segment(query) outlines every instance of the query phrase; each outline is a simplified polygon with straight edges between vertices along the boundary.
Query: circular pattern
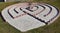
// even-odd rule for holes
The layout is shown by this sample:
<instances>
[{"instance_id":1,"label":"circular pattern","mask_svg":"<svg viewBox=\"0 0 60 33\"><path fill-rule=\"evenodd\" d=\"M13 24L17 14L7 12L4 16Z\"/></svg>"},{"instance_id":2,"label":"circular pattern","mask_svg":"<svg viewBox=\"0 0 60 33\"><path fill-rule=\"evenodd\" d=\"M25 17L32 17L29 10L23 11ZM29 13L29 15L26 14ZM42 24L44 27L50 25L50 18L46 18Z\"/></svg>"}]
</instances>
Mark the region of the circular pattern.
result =
<instances>
[{"instance_id":1,"label":"circular pattern","mask_svg":"<svg viewBox=\"0 0 60 33\"><path fill-rule=\"evenodd\" d=\"M17 4L10 6L6 8L2 11L2 15L7 22L11 25L18 29L19 30L23 32L36 28L46 25L50 24L54 21L56 20L54 19L57 19L59 14L59 10L55 7L48 4L40 4L32 3L30 6L29 3L20 3L18 4ZM33 4L34 4L34 5L33 6Z\"/></svg>"}]
</instances>

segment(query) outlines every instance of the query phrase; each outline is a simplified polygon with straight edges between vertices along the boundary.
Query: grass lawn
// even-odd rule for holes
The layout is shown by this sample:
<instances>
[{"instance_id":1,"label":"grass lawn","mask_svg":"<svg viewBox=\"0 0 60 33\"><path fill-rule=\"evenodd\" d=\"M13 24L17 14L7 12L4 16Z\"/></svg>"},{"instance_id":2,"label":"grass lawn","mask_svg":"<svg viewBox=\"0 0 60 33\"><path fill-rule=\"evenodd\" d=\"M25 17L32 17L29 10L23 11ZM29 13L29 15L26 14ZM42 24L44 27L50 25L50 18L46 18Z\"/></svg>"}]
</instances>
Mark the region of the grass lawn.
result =
<instances>
[{"instance_id":1,"label":"grass lawn","mask_svg":"<svg viewBox=\"0 0 60 33\"><path fill-rule=\"evenodd\" d=\"M1 17L0 18L0 33L60 33L60 17L55 21L53 21L55 22L48 26L47 24L46 26L35 29L25 32L21 32L10 25L6 22L3 21ZM47 3L52 5L56 7L60 10L60 0L35 0L32 2L38 2ZM6 7L13 4L20 3L18 2L0 2L0 12Z\"/></svg>"}]
</instances>

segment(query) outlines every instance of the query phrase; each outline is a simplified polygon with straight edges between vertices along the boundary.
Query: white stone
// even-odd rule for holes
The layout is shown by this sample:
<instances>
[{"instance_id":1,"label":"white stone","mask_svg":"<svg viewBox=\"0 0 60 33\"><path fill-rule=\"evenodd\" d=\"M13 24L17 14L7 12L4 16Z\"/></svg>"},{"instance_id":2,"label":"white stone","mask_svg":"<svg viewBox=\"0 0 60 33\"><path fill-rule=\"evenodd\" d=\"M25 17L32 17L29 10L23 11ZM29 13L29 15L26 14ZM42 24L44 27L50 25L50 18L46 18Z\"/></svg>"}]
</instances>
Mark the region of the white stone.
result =
<instances>
[{"instance_id":1,"label":"white stone","mask_svg":"<svg viewBox=\"0 0 60 33\"><path fill-rule=\"evenodd\" d=\"M46 24L36 19L31 16L30 16L19 9L21 8L28 13L31 13L29 14L33 15L43 10L43 12L42 12L37 15L34 15L37 17L41 19L46 21L46 22L50 20L52 18L57 14L57 12L56 8L53 7L53 6L46 4L47 5L51 7L52 9L51 13L47 16L45 18L44 15L48 13L50 9L49 7L45 6L45 4L42 4L42 6L43 6L47 9L45 9L42 7L38 5L36 5L40 8L38 10L31 12L28 10L24 8L28 7L28 3L20 3L18 4L17 4L7 7L2 11L2 15L6 21L7 22L14 27L19 30L23 32L25 32L32 29L44 26L45 24L46 26ZM8 13L8 8L9 10L9 12L14 16L12 17L16 17L16 18L13 19ZM18 13L14 12L14 10L12 9L14 9L18 12L20 13ZM31 10L33 10L37 8L33 7L35 8ZM25 14L21 16L20 17L21 14ZM17 17L15 16L19 16Z\"/></svg>"}]
</instances>

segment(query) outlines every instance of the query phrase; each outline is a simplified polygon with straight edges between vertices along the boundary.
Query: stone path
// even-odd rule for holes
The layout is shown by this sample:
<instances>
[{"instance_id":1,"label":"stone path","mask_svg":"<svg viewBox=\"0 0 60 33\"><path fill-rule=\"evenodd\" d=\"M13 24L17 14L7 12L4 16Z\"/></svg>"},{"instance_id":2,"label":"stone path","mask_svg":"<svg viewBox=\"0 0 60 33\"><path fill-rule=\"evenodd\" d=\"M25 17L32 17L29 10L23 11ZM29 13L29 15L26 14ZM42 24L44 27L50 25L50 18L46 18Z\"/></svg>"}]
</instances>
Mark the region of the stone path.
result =
<instances>
[{"instance_id":1,"label":"stone path","mask_svg":"<svg viewBox=\"0 0 60 33\"><path fill-rule=\"evenodd\" d=\"M40 27L51 24L52 22L56 20L59 16L59 10L55 7L48 4L38 4L34 5L30 10L30 7L27 5L30 3L20 3L18 4L13 5L6 7L2 12L1 11L2 15L6 21L7 22L14 27L19 30L23 32L25 32L32 29ZM36 3L32 3L31 5L35 4Z\"/></svg>"}]
</instances>

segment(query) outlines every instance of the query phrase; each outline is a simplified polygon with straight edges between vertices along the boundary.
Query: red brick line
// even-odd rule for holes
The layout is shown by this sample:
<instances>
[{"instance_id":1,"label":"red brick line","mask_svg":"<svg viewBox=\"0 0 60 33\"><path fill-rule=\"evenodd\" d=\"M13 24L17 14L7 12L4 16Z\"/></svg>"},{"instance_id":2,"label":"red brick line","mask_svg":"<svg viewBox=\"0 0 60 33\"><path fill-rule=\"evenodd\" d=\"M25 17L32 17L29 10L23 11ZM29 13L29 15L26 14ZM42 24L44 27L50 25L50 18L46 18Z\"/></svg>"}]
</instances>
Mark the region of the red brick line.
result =
<instances>
[{"instance_id":1,"label":"red brick line","mask_svg":"<svg viewBox=\"0 0 60 33\"><path fill-rule=\"evenodd\" d=\"M25 12L24 14L22 14L18 16L14 17L14 19L22 16L27 15ZM45 10L44 8L43 10L35 14L32 14L35 16L39 14Z\"/></svg>"},{"instance_id":2,"label":"red brick line","mask_svg":"<svg viewBox=\"0 0 60 33\"><path fill-rule=\"evenodd\" d=\"M25 16L23 15L28 15L25 13L23 14L22 14L18 16L14 17L14 19L20 17Z\"/></svg>"}]
</instances>

